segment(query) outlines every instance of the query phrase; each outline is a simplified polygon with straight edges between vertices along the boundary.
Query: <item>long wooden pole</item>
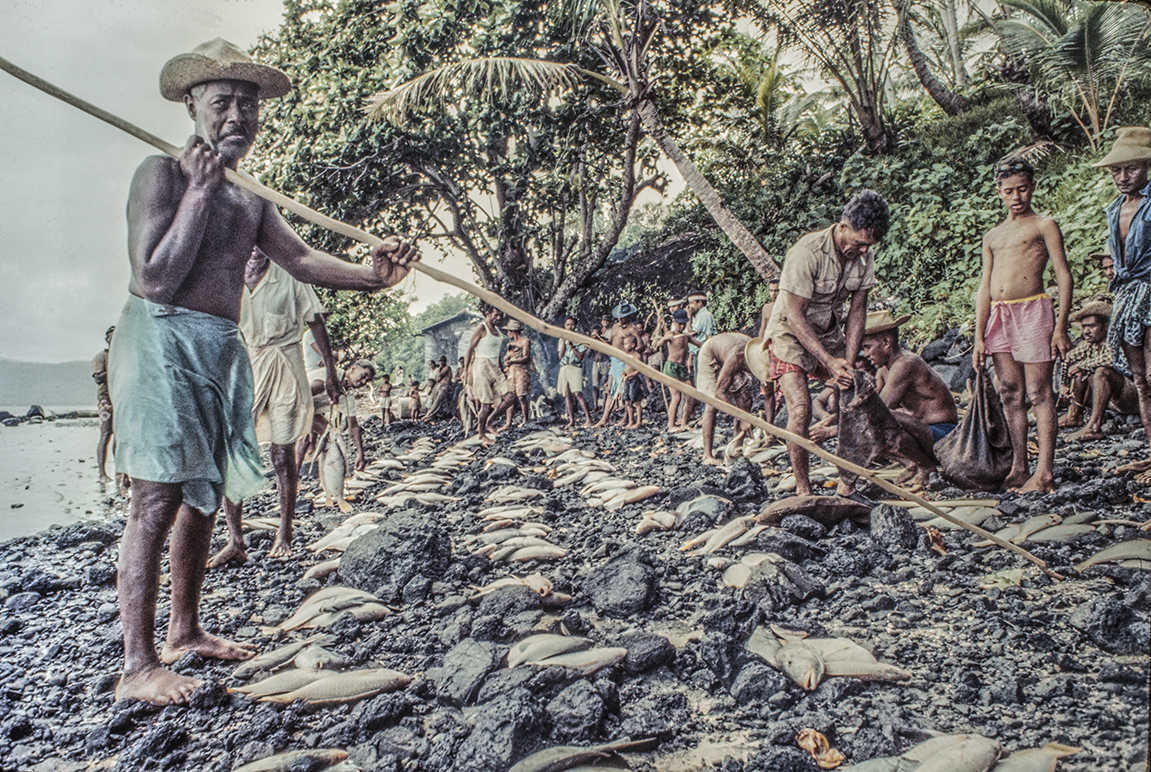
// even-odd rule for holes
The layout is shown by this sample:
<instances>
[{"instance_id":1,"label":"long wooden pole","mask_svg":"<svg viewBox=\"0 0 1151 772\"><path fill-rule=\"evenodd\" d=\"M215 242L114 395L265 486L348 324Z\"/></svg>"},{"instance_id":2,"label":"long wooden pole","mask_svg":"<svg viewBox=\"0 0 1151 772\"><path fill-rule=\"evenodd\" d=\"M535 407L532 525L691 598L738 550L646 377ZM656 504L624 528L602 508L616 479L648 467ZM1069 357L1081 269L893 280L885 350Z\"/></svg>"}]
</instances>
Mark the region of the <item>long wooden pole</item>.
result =
<instances>
[{"instance_id":1,"label":"long wooden pole","mask_svg":"<svg viewBox=\"0 0 1151 772\"><path fill-rule=\"evenodd\" d=\"M546 322L521 309L497 294L459 277L417 261L412 267L438 281L452 285L501 310L543 334L576 343L624 361L648 377L666 386L786 441L798 445L840 469L868 480L894 495L923 507L938 516L1019 555L1033 563L1054 579L1064 578L1049 568L1045 562L1028 551L981 528L957 518L918 495L879 477L863 467L833 454L806 438L770 424L756 416L658 371L636 358L600 341ZM175 146L115 115L85 101L0 57L0 68L26 83L127 133L179 160L183 149ZM244 172L224 169L228 180L322 227L372 247L382 243L382 239L359 228L326 216L260 183Z\"/></svg>"}]
</instances>

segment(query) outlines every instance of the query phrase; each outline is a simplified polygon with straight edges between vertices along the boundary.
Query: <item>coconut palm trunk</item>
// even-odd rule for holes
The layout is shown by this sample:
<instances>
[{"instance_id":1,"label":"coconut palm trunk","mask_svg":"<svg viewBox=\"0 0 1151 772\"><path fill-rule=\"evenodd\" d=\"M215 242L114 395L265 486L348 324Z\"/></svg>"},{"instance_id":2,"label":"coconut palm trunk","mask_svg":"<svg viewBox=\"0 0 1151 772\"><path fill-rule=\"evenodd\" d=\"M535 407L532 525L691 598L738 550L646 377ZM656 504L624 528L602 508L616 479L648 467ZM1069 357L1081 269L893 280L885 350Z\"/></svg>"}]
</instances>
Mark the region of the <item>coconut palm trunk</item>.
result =
<instances>
[{"instance_id":1,"label":"coconut palm trunk","mask_svg":"<svg viewBox=\"0 0 1151 772\"><path fill-rule=\"evenodd\" d=\"M920 49L910 21L910 15L908 11L908 0L897 0L896 5L898 17L899 34L903 43L913 69L918 79L932 99L949 115L957 115L970 107L967 99L949 89L932 73L926 57Z\"/></svg>"}]
</instances>

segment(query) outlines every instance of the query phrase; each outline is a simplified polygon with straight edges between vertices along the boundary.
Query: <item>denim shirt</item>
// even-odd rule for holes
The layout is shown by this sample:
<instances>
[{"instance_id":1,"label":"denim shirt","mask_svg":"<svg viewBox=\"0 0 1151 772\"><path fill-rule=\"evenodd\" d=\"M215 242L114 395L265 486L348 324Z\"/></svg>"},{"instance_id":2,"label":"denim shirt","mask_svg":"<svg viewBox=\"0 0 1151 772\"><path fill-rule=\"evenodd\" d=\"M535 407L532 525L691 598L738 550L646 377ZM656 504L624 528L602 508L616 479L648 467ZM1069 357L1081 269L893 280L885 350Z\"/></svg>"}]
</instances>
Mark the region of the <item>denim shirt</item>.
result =
<instances>
[{"instance_id":1,"label":"denim shirt","mask_svg":"<svg viewBox=\"0 0 1151 772\"><path fill-rule=\"evenodd\" d=\"M1139 191L1143 199L1133 216L1129 228L1124 249L1119 250L1119 217L1124 197L1120 196L1108 206L1106 213L1109 232L1108 249L1113 258L1115 274L1111 287L1115 288L1131 280L1148 280L1151 276L1151 181Z\"/></svg>"}]
</instances>

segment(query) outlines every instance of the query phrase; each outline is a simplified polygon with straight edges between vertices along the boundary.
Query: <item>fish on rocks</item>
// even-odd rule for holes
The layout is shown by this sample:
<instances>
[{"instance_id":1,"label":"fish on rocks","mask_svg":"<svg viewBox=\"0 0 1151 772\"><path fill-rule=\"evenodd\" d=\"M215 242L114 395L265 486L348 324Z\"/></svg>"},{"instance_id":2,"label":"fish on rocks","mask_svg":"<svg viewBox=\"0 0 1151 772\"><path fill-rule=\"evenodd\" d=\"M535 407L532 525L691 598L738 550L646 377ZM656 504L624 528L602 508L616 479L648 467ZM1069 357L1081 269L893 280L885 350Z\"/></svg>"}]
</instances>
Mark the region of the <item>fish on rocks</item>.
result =
<instances>
[{"instance_id":1,"label":"fish on rocks","mask_svg":"<svg viewBox=\"0 0 1151 772\"><path fill-rule=\"evenodd\" d=\"M315 705L337 704L356 701L382 693L396 691L405 687L414 679L411 675L385 668L372 668L325 675L324 671L315 671L321 676L294 690L264 697L264 701L279 703L289 703L299 699Z\"/></svg>"},{"instance_id":2,"label":"fish on rocks","mask_svg":"<svg viewBox=\"0 0 1151 772\"><path fill-rule=\"evenodd\" d=\"M1002 749L999 742L979 735L971 734L938 735L912 747L900 755L874 759L843 768L842 772L922 772L987 772L1000 769L996 762ZM1049 768L1039 768L1046 772Z\"/></svg>"},{"instance_id":3,"label":"fish on rocks","mask_svg":"<svg viewBox=\"0 0 1151 772\"><path fill-rule=\"evenodd\" d=\"M292 642L267 652L258 655L241 663L233 672L234 677L244 679L262 670L274 670L290 663L303 650L309 646L329 643L334 639L323 633L310 636L300 641Z\"/></svg>"},{"instance_id":4,"label":"fish on rocks","mask_svg":"<svg viewBox=\"0 0 1151 772\"><path fill-rule=\"evenodd\" d=\"M829 528L845 520L864 520L870 515L870 507L850 499L838 496L798 495L785 498L765 505L755 518L758 523L775 526L779 525L783 518L792 515L804 515Z\"/></svg>"},{"instance_id":5,"label":"fish on rocks","mask_svg":"<svg viewBox=\"0 0 1151 772\"><path fill-rule=\"evenodd\" d=\"M483 499L490 504L502 504L526 501L543 497L544 491L537 489L527 488L520 486L503 486L491 492Z\"/></svg>"},{"instance_id":6,"label":"fish on rocks","mask_svg":"<svg viewBox=\"0 0 1151 772\"><path fill-rule=\"evenodd\" d=\"M498 579L482 587L472 586L474 593L469 598L474 600L501 589L517 586L527 586L542 597L548 596L553 590L553 583L541 574L537 572L523 577L511 576Z\"/></svg>"},{"instance_id":7,"label":"fish on rocks","mask_svg":"<svg viewBox=\"0 0 1151 772\"><path fill-rule=\"evenodd\" d=\"M232 772L294 772L305 769L314 772L332 767L348 758L347 752L341 749L326 748L288 751L263 758L235 768Z\"/></svg>"},{"instance_id":8,"label":"fish on rocks","mask_svg":"<svg viewBox=\"0 0 1151 772\"><path fill-rule=\"evenodd\" d=\"M525 664L543 667L561 667L577 671L583 676L589 676L600 670L622 661L628 655L628 649L623 647L597 647L555 655L541 659L528 660Z\"/></svg>"},{"instance_id":9,"label":"fish on rocks","mask_svg":"<svg viewBox=\"0 0 1151 772\"><path fill-rule=\"evenodd\" d=\"M337 435L333 436L330 431L322 447L319 468L319 476L322 488L326 496L326 506L336 505L343 512L351 512L352 508L344 498L344 484L347 473L346 454L341 446L341 441Z\"/></svg>"},{"instance_id":10,"label":"fish on rocks","mask_svg":"<svg viewBox=\"0 0 1151 772\"><path fill-rule=\"evenodd\" d=\"M1115 562L1125 567L1151 570L1151 539L1135 539L1116 544L1102 550L1074 567L1081 573L1093 566L1104 563Z\"/></svg>"},{"instance_id":11,"label":"fish on rocks","mask_svg":"<svg viewBox=\"0 0 1151 772\"><path fill-rule=\"evenodd\" d=\"M353 663L350 659L336 652L330 651L317 644L313 643L301 650L293 659L293 664L298 668L306 670L329 670L347 668Z\"/></svg>"},{"instance_id":12,"label":"fish on rocks","mask_svg":"<svg viewBox=\"0 0 1151 772\"><path fill-rule=\"evenodd\" d=\"M592 644L589 639L577 636L567 636L555 634L544 633L530 636L519 641L510 648L506 657L507 667L513 668L521 664L535 660L540 660L588 647Z\"/></svg>"},{"instance_id":13,"label":"fish on rocks","mask_svg":"<svg viewBox=\"0 0 1151 772\"><path fill-rule=\"evenodd\" d=\"M854 677L869 680L900 681L911 678L911 672L878 661L872 653L852 641L843 638L817 639L805 638L806 634L788 631L773 625L770 630L759 626L746 643L746 649L782 672L807 691L813 691L825 677Z\"/></svg>"},{"instance_id":14,"label":"fish on rocks","mask_svg":"<svg viewBox=\"0 0 1151 772\"><path fill-rule=\"evenodd\" d=\"M379 598L371 594L352 587L335 586L319 589L303 601L297 611L277 626L277 630L287 631L301 628L309 621L322 614L358 606L368 602L379 602Z\"/></svg>"},{"instance_id":15,"label":"fish on rocks","mask_svg":"<svg viewBox=\"0 0 1151 772\"><path fill-rule=\"evenodd\" d=\"M1082 752L1078 748L1055 742L1050 742L1041 747L1027 749L1015 752L1000 761L993 767L992 772L1054 772L1059 759Z\"/></svg>"},{"instance_id":16,"label":"fish on rocks","mask_svg":"<svg viewBox=\"0 0 1151 772\"><path fill-rule=\"evenodd\" d=\"M584 764L592 764L616 757L619 752L630 750L643 750L652 747L654 742L651 738L630 741L616 741L593 746L556 746L539 751L526 757L512 766L507 772L563 772Z\"/></svg>"},{"instance_id":17,"label":"fish on rocks","mask_svg":"<svg viewBox=\"0 0 1151 772\"><path fill-rule=\"evenodd\" d=\"M292 668L281 672L245 686L227 688L228 693L238 693L258 699L294 691L324 676L322 672Z\"/></svg>"}]
</instances>

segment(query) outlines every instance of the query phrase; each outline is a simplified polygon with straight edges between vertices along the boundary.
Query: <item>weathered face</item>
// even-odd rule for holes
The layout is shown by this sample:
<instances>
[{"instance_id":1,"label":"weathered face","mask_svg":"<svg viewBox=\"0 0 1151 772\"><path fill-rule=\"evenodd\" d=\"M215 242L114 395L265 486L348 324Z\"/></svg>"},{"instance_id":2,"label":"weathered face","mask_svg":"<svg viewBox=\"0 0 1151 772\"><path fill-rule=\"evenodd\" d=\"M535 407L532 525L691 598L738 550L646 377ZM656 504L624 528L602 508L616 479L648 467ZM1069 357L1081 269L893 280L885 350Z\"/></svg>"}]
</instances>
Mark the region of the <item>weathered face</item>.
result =
<instances>
[{"instance_id":1,"label":"weathered face","mask_svg":"<svg viewBox=\"0 0 1151 772\"><path fill-rule=\"evenodd\" d=\"M1112 178L1120 194L1129 195L1136 193L1146 185L1148 180L1148 169L1151 164L1146 161L1140 161L1114 165L1109 167Z\"/></svg>"},{"instance_id":2,"label":"weathered face","mask_svg":"<svg viewBox=\"0 0 1151 772\"><path fill-rule=\"evenodd\" d=\"M769 296L769 301L773 302L777 299L779 288L778 282L769 282L768 286Z\"/></svg>"},{"instance_id":3,"label":"weathered face","mask_svg":"<svg viewBox=\"0 0 1151 772\"><path fill-rule=\"evenodd\" d=\"M209 82L193 87L192 93L184 97L189 114L195 122L196 133L224 158L226 163L234 164L247 154L254 142L259 128L259 114L258 89L255 84L244 81L223 80Z\"/></svg>"},{"instance_id":4,"label":"weathered face","mask_svg":"<svg viewBox=\"0 0 1151 772\"><path fill-rule=\"evenodd\" d=\"M856 229L845 220L840 222L839 245L844 257L850 260L855 260L864 258L872 246L878 243L878 240L868 228Z\"/></svg>"},{"instance_id":5,"label":"weathered face","mask_svg":"<svg viewBox=\"0 0 1151 772\"><path fill-rule=\"evenodd\" d=\"M1091 343L1099 343L1105 340L1107 332L1107 320L1102 317L1093 315L1084 317L1080 323L1084 339Z\"/></svg>"},{"instance_id":6,"label":"weathered face","mask_svg":"<svg viewBox=\"0 0 1151 772\"><path fill-rule=\"evenodd\" d=\"M1101 269L1109 283L1113 279L1115 274L1114 267L1114 261L1110 256L1101 259Z\"/></svg>"},{"instance_id":7,"label":"weathered face","mask_svg":"<svg viewBox=\"0 0 1151 772\"><path fill-rule=\"evenodd\" d=\"M503 316L501 311L496 308L492 308L487 312L486 317L487 321L493 325L498 324L502 321Z\"/></svg>"},{"instance_id":8,"label":"weathered face","mask_svg":"<svg viewBox=\"0 0 1151 772\"><path fill-rule=\"evenodd\" d=\"M861 344L862 354L874 367L878 368L886 366L891 357L891 353L890 338L888 336L866 335Z\"/></svg>"},{"instance_id":9,"label":"weathered face","mask_svg":"<svg viewBox=\"0 0 1151 772\"><path fill-rule=\"evenodd\" d=\"M629 335L624 339L623 344L623 350L628 353L633 352L636 348L637 341L635 337Z\"/></svg>"},{"instance_id":10,"label":"weathered face","mask_svg":"<svg viewBox=\"0 0 1151 772\"><path fill-rule=\"evenodd\" d=\"M1034 182L1025 174L1015 174L998 180L997 191L1001 199L1010 213L1017 214L1025 212L1029 209L1034 190Z\"/></svg>"}]
</instances>

